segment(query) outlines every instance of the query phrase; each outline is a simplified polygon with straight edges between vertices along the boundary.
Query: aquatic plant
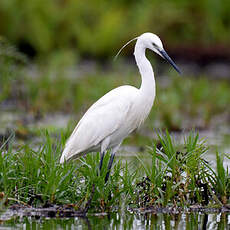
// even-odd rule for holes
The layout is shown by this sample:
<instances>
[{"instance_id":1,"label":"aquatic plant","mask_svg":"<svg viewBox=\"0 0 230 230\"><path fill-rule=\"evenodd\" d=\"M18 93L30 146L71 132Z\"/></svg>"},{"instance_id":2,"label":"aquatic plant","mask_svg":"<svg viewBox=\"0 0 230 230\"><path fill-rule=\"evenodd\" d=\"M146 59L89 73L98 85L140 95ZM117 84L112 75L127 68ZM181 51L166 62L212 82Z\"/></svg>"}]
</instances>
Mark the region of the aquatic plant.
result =
<instances>
[{"instance_id":1,"label":"aquatic plant","mask_svg":"<svg viewBox=\"0 0 230 230\"><path fill-rule=\"evenodd\" d=\"M189 206L194 204L207 205L215 204L215 196L220 196L220 203L225 204L229 203L229 172L224 169L223 162L223 158L220 158L217 152L217 173L213 170L211 165L205 160L205 154L207 154L208 149L205 144L205 140L199 140L199 134L192 132L186 137L182 146L175 144L172 138L166 130L166 134L158 134L159 143L153 143L153 144L149 151L152 161L151 165L147 165L141 160L146 176L141 181L137 183L137 192L138 200L141 200L140 205L144 207L157 204L163 206L173 205L178 206Z\"/></svg>"},{"instance_id":2,"label":"aquatic plant","mask_svg":"<svg viewBox=\"0 0 230 230\"><path fill-rule=\"evenodd\" d=\"M141 156L133 162L128 163L121 161L118 156L112 169L111 176L106 184L105 179L107 171L107 164L109 160L109 152L105 156L101 173L98 168L100 157L100 153L90 154L75 161L67 162L62 165L58 164L62 149L62 145L65 141L66 135L54 138L47 132L43 134L43 145L36 149L32 148L28 145L24 145L15 150L10 143L0 146L0 202L1 208L17 203L23 205L37 207L47 207L67 204L81 212L108 212L113 211L125 206L132 208L145 208L154 206L163 207L188 207L195 204L205 206L225 205L229 204L230 178L228 169L224 168L223 163L223 155L216 154L217 164L216 170L204 159L208 149L204 140L200 140L198 133L193 132L186 136L183 144L176 144L174 138L170 136L168 132L158 134L158 140L154 140L148 151L147 164Z\"/></svg>"}]
</instances>

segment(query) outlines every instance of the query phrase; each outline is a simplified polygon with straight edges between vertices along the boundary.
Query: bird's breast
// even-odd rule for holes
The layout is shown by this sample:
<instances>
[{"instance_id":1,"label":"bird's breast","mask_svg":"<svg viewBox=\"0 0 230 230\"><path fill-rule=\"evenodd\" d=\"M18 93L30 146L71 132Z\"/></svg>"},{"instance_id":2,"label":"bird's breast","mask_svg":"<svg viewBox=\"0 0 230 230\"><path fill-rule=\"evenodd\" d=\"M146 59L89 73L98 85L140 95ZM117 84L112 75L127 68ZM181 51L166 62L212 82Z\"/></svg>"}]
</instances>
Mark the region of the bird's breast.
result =
<instances>
[{"instance_id":1,"label":"bird's breast","mask_svg":"<svg viewBox=\"0 0 230 230\"><path fill-rule=\"evenodd\" d=\"M142 96L142 98L140 95L140 98L137 104L136 105L135 112L136 110L136 122L137 128L141 126L147 118L152 108L154 102L155 96L156 95L152 94L147 97Z\"/></svg>"}]
</instances>

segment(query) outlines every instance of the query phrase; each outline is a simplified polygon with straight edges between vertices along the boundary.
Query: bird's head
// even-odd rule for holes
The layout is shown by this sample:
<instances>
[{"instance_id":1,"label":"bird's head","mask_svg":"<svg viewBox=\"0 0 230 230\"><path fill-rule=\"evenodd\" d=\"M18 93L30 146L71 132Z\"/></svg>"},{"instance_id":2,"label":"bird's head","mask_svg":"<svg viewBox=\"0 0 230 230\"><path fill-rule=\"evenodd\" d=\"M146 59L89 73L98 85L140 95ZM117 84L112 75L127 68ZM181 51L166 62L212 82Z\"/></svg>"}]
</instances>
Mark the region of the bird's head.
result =
<instances>
[{"instance_id":1,"label":"bird's head","mask_svg":"<svg viewBox=\"0 0 230 230\"><path fill-rule=\"evenodd\" d=\"M147 48L153 51L169 62L180 75L181 73L181 71L180 70L174 62L169 56L165 50L164 51L163 45L160 39L157 35L148 32L143 34L138 37L137 38L137 43L144 47L142 48Z\"/></svg>"},{"instance_id":2,"label":"bird's head","mask_svg":"<svg viewBox=\"0 0 230 230\"><path fill-rule=\"evenodd\" d=\"M156 35L152 33L148 32L143 34L138 37L137 36L137 41L138 45L143 47L145 49L147 48L155 52L161 56L162 56L159 51L160 50L164 50L163 45L160 39L157 35Z\"/></svg>"},{"instance_id":3,"label":"bird's head","mask_svg":"<svg viewBox=\"0 0 230 230\"><path fill-rule=\"evenodd\" d=\"M148 48L149 49L153 51L169 62L180 75L181 73L181 71L180 70L174 62L169 56L165 50L164 51L163 45L159 37L153 33L147 32L131 40L124 45L119 51L115 57L115 60L117 57L123 49L124 48L133 41L136 40L137 40L137 45L142 47L144 49Z\"/></svg>"}]
</instances>

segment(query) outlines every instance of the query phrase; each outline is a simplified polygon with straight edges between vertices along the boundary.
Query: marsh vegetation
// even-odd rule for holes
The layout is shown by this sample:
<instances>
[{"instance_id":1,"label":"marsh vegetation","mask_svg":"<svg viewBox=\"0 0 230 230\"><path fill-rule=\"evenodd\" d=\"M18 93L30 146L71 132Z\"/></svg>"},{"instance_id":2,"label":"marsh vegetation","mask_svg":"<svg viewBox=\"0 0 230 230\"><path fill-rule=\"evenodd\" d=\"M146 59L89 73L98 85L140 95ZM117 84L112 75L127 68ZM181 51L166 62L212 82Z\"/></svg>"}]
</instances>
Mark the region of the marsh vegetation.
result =
<instances>
[{"instance_id":1,"label":"marsh vegetation","mask_svg":"<svg viewBox=\"0 0 230 230\"><path fill-rule=\"evenodd\" d=\"M75 162L70 162L60 165L58 160L60 157L62 146L64 140L63 135L60 139L52 138L47 132L44 136L43 144L39 149L35 150L28 145L25 145L15 151L10 145L6 148L2 145L0 157L0 170L1 207L17 203L29 207L50 207L57 205L72 204L72 208L80 213L85 211L94 212L110 212L118 210L123 206L133 210L141 208L162 207L178 207L183 208L195 205L202 207L229 208L230 188L229 168L224 168L223 162L225 158L230 158L227 154L216 152L216 169L204 158L207 151L207 147L204 141L199 139L198 134L190 133L184 140L182 145L175 144L172 138L167 131L166 134L159 134L157 143L154 141L148 150L149 157L145 157L150 164L146 164L143 159L143 153L137 155L135 161L125 162L120 158L117 158L113 171L107 183L105 183L105 178L107 171L107 164L109 160L109 153L106 154L100 174L98 167L100 158L99 153L86 155Z\"/></svg>"},{"instance_id":2,"label":"marsh vegetation","mask_svg":"<svg viewBox=\"0 0 230 230\"><path fill-rule=\"evenodd\" d=\"M56 30L73 20L75 10L80 11L84 5L78 6L73 2L63 8L54 8L51 2L46 8L38 3L24 2L28 7L25 14L15 16L14 6L4 0L0 5L9 13L0 15L4 21L7 15L11 22L4 32L10 40L0 37L0 176L0 224L25 223L29 226L34 220L29 218L54 217L74 217L87 215L90 219L56 219L48 223L46 219L42 220L43 225L68 226L79 224L90 229L90 224L96 226L99 222L109 226L121 226L124 220L127 230L141 222L142 227L146 225L160 227L164 223L166 229L173 221L175 229L179 228L182 221L188 230L200 223L211 226L214 221L208 222L208 218L214 218L219 229L223 229L229 224L230 198L229 152L230 135L229 131L230 97L229 73L222 71L222 78L210 77L209 72L186 72L181 79L154 60L150 60L156 68L157 94L153 110L145 124L140 130L124 141L124 147L134 147L134 151L127 153L123 149L118 153L108 183L104 183L110 153L106 154L101 173L98 172L99 153L93 153L74 161L62 165L58 163L64 144L74 127L78 119L91 104L111 89L124 84L130 84L139 87L140 79L132 59L119 59L116 63L104 58L115 54L120 45L116 38L122 35L121 41L129 40L131 32L125 29L125 23L120 23L121 15L126 14L127 4L123 4L119 11L116 6L112 20L103 20L112 15L104 12L105 3L95 14L100 16L93 26L97 32L93 39L99 42L96 48L88 39L92 33L83 20L80 28L64 26L68 33L63 32L56 40ZM198 47L209 52L216 52L220 44L224 53L217 53L217 58L229 58L226 44L229 34L227 13L228 9L223 3L213 19L209 21L209 16L214 8L212 4L185 4L181 1L175 4L183 6L183 17L178 17L178 8L167 1L159 6L173 9L166 17L156 13L154 19L163 23L165 27L153 29L168 38L169 49L180 59L181 51L185 60ZM25 15L29 16L22 38L11 29L20 18L24 20ZM149 1L142 9L144 16L140 24L149 29L148 22L152 17L149 12L154 8ZM199 27L188 23L184 28L184 15L192 15L195 22L201 22ZM139 3L132 3L132 13L127 16L128 21L140 10ZM199 15L206 8L205 18L208 26L201 34L202 22ZM201 61L201 68L213 57L201 59L200 50L193 58ZM89 7L84 13L84 18L88 18L90 24L93 10ZM30 34L41 35L42 39L29 40ZM47 11L54 9L54 17L49 18ZM113 22L113 36L105 29L110 27ZM180 45L176 40L178 33L184 42ZM223 32L213 37L208 35L219 30ZM19 214L27 216L22 220L15 217ZM142 28L133 22L133 26L142 32ZM176 26L176 33L167 29ZM28 57L17 50L27 51ZM174 48L181 45L180 53ZM93 57L98 57L97 62L89 59ZM34 9L34 13L28 14L29 9ZM57 19L61 10L62 20ZM19 50L11 45L17 43ZM195 212L222 214L199 214ZM56 29L50 30L52 24ZM196 40L199 33L200 41ZM101 221L95 215L100 215ZM192 48L189 44L195 44Z\"/></svg>"}]
</instances>

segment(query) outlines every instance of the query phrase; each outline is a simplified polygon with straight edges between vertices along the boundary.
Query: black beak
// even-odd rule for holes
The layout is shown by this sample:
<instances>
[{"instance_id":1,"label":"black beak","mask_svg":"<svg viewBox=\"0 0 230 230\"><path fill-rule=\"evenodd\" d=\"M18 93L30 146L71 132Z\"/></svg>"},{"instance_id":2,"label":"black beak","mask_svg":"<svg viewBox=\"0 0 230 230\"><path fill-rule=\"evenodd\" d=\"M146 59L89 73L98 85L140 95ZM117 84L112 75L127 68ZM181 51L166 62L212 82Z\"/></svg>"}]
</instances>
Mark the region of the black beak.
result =
<instances>
[{"instance_id":1,"label":"black beak","mask_svg":"<svg viewBox=\"0 0 230 230\"><path fill-rule=\"evenodd\" d=\"M158 50L163 57L170 63L179 74L181 74L181 71L180 70L174 62L169 56L166 52L165 50Z\"/></svg>"}]
</instances>

